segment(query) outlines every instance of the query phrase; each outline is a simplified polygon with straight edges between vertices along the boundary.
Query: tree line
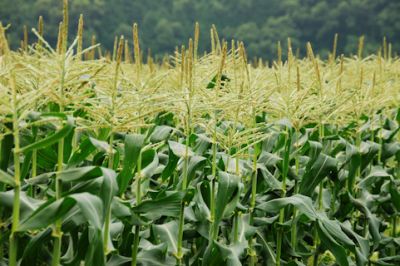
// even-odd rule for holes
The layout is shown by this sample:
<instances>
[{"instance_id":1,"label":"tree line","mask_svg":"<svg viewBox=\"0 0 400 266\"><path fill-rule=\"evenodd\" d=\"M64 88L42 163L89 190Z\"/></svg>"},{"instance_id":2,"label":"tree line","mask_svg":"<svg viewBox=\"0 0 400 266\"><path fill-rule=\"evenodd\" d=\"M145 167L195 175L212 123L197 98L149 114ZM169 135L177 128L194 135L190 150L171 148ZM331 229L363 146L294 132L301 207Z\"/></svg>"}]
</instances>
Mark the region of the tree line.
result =
<instances>
[{"instance_id":1,"label":"tree line","mask_svg":"<svg viewBox=\"0 0 400 266\"><path fill-rule=\"evenodd\" d=\"M79 14L83 13L85 22L84 43L89 46L93 36L101 43L104 50L112 51L115 35L125 35L129 40L132 35L132 25L135 21L139 26L140 41L144 51L150 50L158 57L173 52L175 48L186 42L193 34L194 25L196 21L200 23L200 50L210 50L209 30L212 24L216 26L221 38L228 40L234 39L244 41L250 58L259 57L269 60L276 57L277 41L281 41L283 48L289 36L294 48L304 55L306 42L311 42L314 49L322 56L326 56L332 47L334 35L338 33L338 53L356 54L359 37L365 36L364 53L376 52L381 47L384 35L391 44L393 54L400 49L400 21L396 18L400 11L400 1L394 0L261 0L164 0L150 1L128 0L70 0L70 30L71 34L77 30ZM38 17L42 15L45 23L44 38L52 44L56 43L59 23L62 19L62 0L0 0L0 19L4 25L10 24L7 34L13 48L17 48L23 38L23 28L26 24L27 29L36 28ZM29 31L28 37L32 40L36 37Z\"/></svg>"}]
</instances>

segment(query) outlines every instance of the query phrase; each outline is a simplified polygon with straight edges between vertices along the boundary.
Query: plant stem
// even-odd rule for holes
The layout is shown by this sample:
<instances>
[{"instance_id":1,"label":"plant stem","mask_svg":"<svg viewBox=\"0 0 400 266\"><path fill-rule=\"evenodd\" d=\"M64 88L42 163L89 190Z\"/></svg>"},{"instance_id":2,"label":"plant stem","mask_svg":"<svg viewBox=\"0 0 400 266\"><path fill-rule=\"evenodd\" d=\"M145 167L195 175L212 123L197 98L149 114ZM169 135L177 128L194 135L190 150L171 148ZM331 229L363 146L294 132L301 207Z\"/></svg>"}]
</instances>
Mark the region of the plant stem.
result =
<instances>
[{"instance_id":1,"label":"plant stem","mask_svg":"<svg viewBox=\"0 0 400 266\"><path fill-rule=\"evenodd\" d=\"M188 157L189 151L189 137L188 135L185 141L185 156L184 160L183 173L182 188L185 189L187 188L188 182L188 173L189 155Z\"/></svg>"},{"instance_id":2,"label":"plant stem","mask_svg":"<svg viewBox=\"0 0 400 266\"><path fill-rule=\"evenodd\" d=\"M181 206L179 220L178 237L177 248L177 252L176 256L177 262L178 265L182 265L183 253L182 249L183 243L183 238L184 220L184 211L185 203L183 202L182 201Z\"/></svg>"},{"instance_id":3,"label":"plant stem","mask_svg":"<svg viewBox=\"0 0 400 266\"><path fill-rule=\"evenodd\" d=\"M238 242L238 237L239 231L238 233L239 227L239 217L242 215L238 212L235 212L234 221L234 225L233 223L234 228L233 237L233 242L236 243Z\"/></svg>"},{"instance_id":4,"label":"plant stem","mask_svg":"<svg viewBox=\"0 0 400 266\"><path fill-rule=\"evenodd\" d=\"M293 207L293 216L292 220L291 237L291 246L294 252L296 251L297 241L297 224L295 220L296 220L297 212L297 208L295 207ZM299 172L299 159L298 152L296 152L295 159L295 167L296 175L298 178ZM298 192L298 182L296 179L295 182L294 193L297 194ZM300 133L298 131L296 127L296 136L298 137Z\"/></svg>"},{"instance_id":5,"label":"plant stem","mask_svg":"<svg viewBox=\"0 0 400 266\"><path fill-rule=\"evenodd\" d=\"M286 195L286 181L288 173L289 167L290 150L291 140L290 133L287 127L286 130L286 135L285 146L283 162L282 167L282 191L281 196L283 199ZM277 244L276 261L276 265L279 266L281 265L281 253L283 237L283 228L279 227L277 231ZM280 211L279 219L279 223L282 224L284 221L285 214L285 210L283 207Z\"/></svg>"},{"instance_id":6,"label":"plant stem","mask_svg":"<svg viewBox=\"0 0 400 266\"><path fill-rule=\"evenodd\" d=\"M32 152L32 165L31 174L31 178L33 178L37 176L37 151L35 148ZM29 190L29 195L32 197L36 196L35 195L35 193L33 185L30 185Z\"/></svg>"},{"instance_id":7,"label":"plant stem","mask_svg":"<svg viewBox=\"0 0 400 266\"><path fill-rule=\"evenodd\" d=\"M64 0L64 14L63 43L61 66L60 89L59 93L60 103L60 113L64 113L64 88L66 72L66 51L67 47L68 13L68 1ZM55 223L52 234L54 238L53 256L52 261L52 266L58 266L60 263L61 251L62 229L61 231L62 224L62 220L58 219ZM58 145L57 173L55 183L55 188L56 200L60 200L62 191L61 192L62 186L60 176L61 172L63 168L63 164L64 156L63 157L64 149L64 138L59 140Z\"/></svg>"},{"instance_id":8,"label":"plant stem","mask_svg":"<svg viewBox=\"0 0 400 266\"><path fill-rule=\"evenodd\" d=\"M107 255L109 251L108 249L109 233L109 228L111 220L111 206L108 206L107 210L106 211L105 222L103 236L103 242L104 248L103 246L105 256ZM113 163L114 159L113 148L114 135L111 129L111 134L109 140L109 152L108 167L109 169L113 169Z\"/></svg>"},{"instance_id":9,"label":"plant stem","mask_svg":"<svg viewBox=\"0 0 400 266\"><path fill-rule=\"evenodd\" d=\"M215 225L215 186L217 171L217 161L216 157L217 153L216 134L217 129L216 120L214 120L213 142L212 149L212 178L211 185L210 206L210 214L211 230L210 241L214 240L217 238L218 232L218 225ZM214 119L216 119L216 113L214 113Z\"/></svg>"},{"instance_id":10,"label":"plant stem","mask_svg":"<svg viewBox=\"0 0 400 266\"><path fill-rule=\"evenodd\" d=\"M17 256L18 242L16 236L16 232L18 228L19 223L20 201L20 192L21 188L20 181L19 159L15 159L20 155L18 153L14 151L14 156L15 174L14 173L15 180L14 195L13 206L12 225L12 229L10 237L10 245L9 266L13 266L17 265L16 260L17 262Z\"/></svg>"},{"instance_id":11,"label":"plant stem","mask_svg":"<svg viewBox=\"0 0 400 266\"><path fill-rule=\"evenodd\" d=\"M15 184L14 189L13 210L12 217L12 225L10 237L9 258L9 265L13 266L17 265L17 258L18 242L16 234L18 229L19 224L20 210L20 194L21 190L20 169L20 162L19 153L20 147L19 130L18 109L17 94L17 90L15 82L15 78L12 73L11 81L10 81L12 89L13 109L13 123L14 145L13 157L14 159L14 180Z\"/></svg>"},{"instance_id":12,"label":"plant stem","mask_svg":"<svg viewBox=\"0 0 400 266\"><path fill-rule=\"evenodd\" d=\"M251 225L253 224L253 220L254 210L256 202L257 182L257 150L256 145L254 145L253 150L253 173L251 183L251 197L249 213L250 212L249 218L250 218L249 224ZM249 253L250 259L250 264L248 264L252 266L255 265L256 261L257 254L253 248L253 240L252 238L248 240L249 246L250 255Z\"/></svg>"},{"instance_id":13,"label":"plant stem","mask_svg":"<svg viewBox=\"0 0 400 266\"><path fill-rule=\"evenodd\" d=\"M137 169L136 190L136 205L139 205L141 202L141 171L142 167L141 164L142 160L142 156L141 151L139 151L139 155L137 161ZM135 228L134 242L132 248L132 259L131 264L132 266L136 266L137 260L137 256L138 248L140 240L140 225L136 225Z\"/></svg>"},{"instance_id":14,"label":"plant stem","mask_svg":"<svg viewBox=\"0 0 400 266\"><path fill-rule=\"evenodd\" d=\"M140 230L140 226L138 225L136 226L135 227L135 234L133 246L132 251L132 259L131 264L132 266L136 266L137 262L137 255L139 243L140 237L139 238Z\"/></svg>"},{"instance_id":15,"label":"plant stem","mask_svg":"<svg viewBox=\"0 0 400 266\"><path fill-rule=\"evenodd\" d=\"M318 234L317 228L314 228L314 252L313 265L317 266L316 265L318 264L318 260L319 254L318 247L320 243L320 240ZM321 210L323 209L323 191L324 183L323 181L319 184L318 203L318 209ZM320 123L319 132L319 137L322 144L323 144L324 136L324 125L321 119Z\"/></svg>"},{"instance_id":16,"label":"plant stem","mask_svg":"<svg viewBox=\"0 0 400 266\"><path fill-rule=\"evenodd\" d=\"M61 250L62 231L61 229L62 225L62 221L63 220L59 219L55 222L55 227L52 234L55 239L54 240L54 246L53 253L52 266L57 266L60 264ZM61 198L61 188L62 184L60 179L59 179L63 166L63 159L64 143L64 139L61 139L58 144L58 156L57 171L55 188L56 196L56 200L60 200Z\"/></svg>"}]
</instances>

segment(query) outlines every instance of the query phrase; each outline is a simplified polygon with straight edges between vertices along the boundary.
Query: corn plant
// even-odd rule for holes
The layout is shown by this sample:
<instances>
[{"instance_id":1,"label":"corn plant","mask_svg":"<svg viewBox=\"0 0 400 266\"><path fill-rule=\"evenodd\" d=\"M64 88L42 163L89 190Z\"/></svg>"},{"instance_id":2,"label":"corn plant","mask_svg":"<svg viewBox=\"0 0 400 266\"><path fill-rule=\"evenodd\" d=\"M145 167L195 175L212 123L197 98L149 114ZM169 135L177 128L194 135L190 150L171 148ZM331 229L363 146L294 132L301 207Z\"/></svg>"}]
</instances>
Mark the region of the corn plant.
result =
<instances>
[{"instance_id":1,"label":"corn plant","mask_svg":"<svg viewBox=\"0 0 400 266\"><path fill-rule=\"evenodd\" d=\"M287 58L282 57L282 44L277 45L277 59L269 64L260 60L256 65L248 61L244 43L232 41L230 45L220 39L214 25L211 30L211 52L198 56L199 27L196 23L193 39L158 64L149 54L146 64L142 59L138 25L132 26L133 48L125 35L116 39L113 54L104 52L94 41L88 48L83 47L83 15L79 20L79 29L75 38L68 32L68 2L64 0L64 10L57 47L51 47L43 37L43 19L39 18L38 29L32 29L37 38L33 43L24 42L20 50L10 50L6 37L6 27L0 26L0 264L5 265L347 265L400 265L399 213L400 209L400 98L400 59L379 54L362 57L363 38L355 57L336 56L337 36L327 61L314 54L311 44L307 44L307 57L294 56L289 38Z\"/></svg>"}]
</instances>

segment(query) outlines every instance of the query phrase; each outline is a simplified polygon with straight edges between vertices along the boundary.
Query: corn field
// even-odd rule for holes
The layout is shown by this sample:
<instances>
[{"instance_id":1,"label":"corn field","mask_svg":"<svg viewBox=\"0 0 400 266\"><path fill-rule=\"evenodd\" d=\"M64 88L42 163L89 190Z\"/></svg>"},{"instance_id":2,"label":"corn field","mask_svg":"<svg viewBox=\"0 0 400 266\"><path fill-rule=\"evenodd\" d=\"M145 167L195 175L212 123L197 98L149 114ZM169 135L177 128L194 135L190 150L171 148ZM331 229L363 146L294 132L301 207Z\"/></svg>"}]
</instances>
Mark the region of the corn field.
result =
<instances>
[{"instance_id":1,"label":"corn field","mask_svg":"<svg viewBox=\"0 0 400 266\"><path fill-rule=\"evenodd\" d=\"M199 26L195 26L193 38L160 63L149 56L144 60L137 24L132 26L132 37L116 39L113 52L105 54L94 41L88 49L82 46L83 17L80 18L78 33L69 33L67 1L65 1L64 18L60 26L57 46L53 48L44 39L44 27L41 17L35 32L36 40L24 39L19 50L13 51L8 47L5 25L0 28L0 265L297 265L400 265L400 58L393 56L385 40L376 55L363 56L363 37L356 56L336 55L337 35L329 59L323 60L313 52L312 46L308 42L306 56L301 58L293 53L289 38L284 58L281 44L277 45L277 59L269 63L248 61L243 43L221 41L215 28L210 29L212 51L200 55L198 46Z\"/></svg>"}]
</instances>

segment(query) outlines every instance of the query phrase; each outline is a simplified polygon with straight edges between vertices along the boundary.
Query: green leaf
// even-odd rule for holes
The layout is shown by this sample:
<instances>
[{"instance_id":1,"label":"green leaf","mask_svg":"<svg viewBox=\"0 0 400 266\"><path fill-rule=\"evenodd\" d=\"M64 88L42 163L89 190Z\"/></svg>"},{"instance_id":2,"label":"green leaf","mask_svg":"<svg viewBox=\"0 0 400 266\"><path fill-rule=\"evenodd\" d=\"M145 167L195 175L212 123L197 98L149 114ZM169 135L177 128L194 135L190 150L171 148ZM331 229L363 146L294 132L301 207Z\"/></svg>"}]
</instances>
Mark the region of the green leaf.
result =
<instances>
[{"instance_id":1,"label":"green leaf","mask_svg":"<svg viewBox=\"0 0 400 266\"><path fill-rule=\"evenodd\" d=\"M178 166L179 157L177 156L169 149L168 156L168 162L167 164L163 170L162 175L161 173L162 179L163 181L167 180L167 178L171 177L176 169L177 164Z\"/></svg>"},{"instance_id":2,"label":"green leaf","mask_svg":"<svg viewBox=\"0 0 400 266\"><path fill-rule=\"evenodd\" d=\"M11 186L12 187L16 186L15 185L15 181L13 177L4 171L0 169L0 182Z\"/></svg>"},{"instance_id":3,"label":"green leaf","mask_svg":"<svg viewBox=\"0 0 400 266\"><path fill-rule=\"evenodd\" d=\"M230 81L230 78L224 74L222 74L220 78L220 85L221 87L217 89L220 89L224 87L224 85ZM206 88L209 89L214 89L217 83L218 75L215 75L212 79L208 84Z\"/></svg>"},{"instance_id":4,"label":"green leaf","mask_svg":"<svg viewBox=\"0 0 400 266\"><path fill-rule=\"evenodd\" d=\"M386 172L382 167L373 167L371 171L368 175L368 176L362 179L358 184L359 187L363 189L367 190L372 187L372 185L376 183L376 182L380 182L383 179L390 179L391 177L391 175Z\"/></svg>"},{"instance_id":5,"label":"green leaf","mask_svg":"<svg viewBox=\"0 0 400 266\"><path fill-rule=\"evenodd\" d=\"M318 220L317 225L318 235L320 239L322 244L332 252L336 259L336 263L337 263L341 266L347 266L349 265L345 248L338 243L337 242L329 233L325 227L323 226L322 221Z\"/></svg>"},{"instance_id":6,"label":"green leaf","mask_svg":"<svg viewBox=\"0 0 400 266\"><path fill-rule=\"evenodd\" d=\"M393 142L391 143L384 143L382 147L382 159L385 160L389 159L390 158L395 155L400 153L400 143L398 142Z\"/></svg>"},{"instance_id":7,"label":"green leaf","mask_svg":"<svg viewBox=\"0 0 400 266\"><path fill-rule=\"evenodd\" d=\"M68 198L71 198L75 200L81 211L81 212L89 223L95 228L99 230L101 230L103 222L104 222L103 211L103 204L100 198L96 196L92 195L88 193L81 193L77 194L69 195Z\"/></svg>"},{"instance_id":8,"label":"green leaf","mask_svg":"<svg viewBox=\"0 0 400 266\"><path fill-rule=\"evenodd\" d=\"M233 199L238 199L235 197L239 190L240 179L238 176L234 175L224 172L220 171L218 174L218 188L216 196L215 214L214 229L214 233L218 232L218 228L221 221L225 214L226 209L228 205Z\"/></svg>"},{"instance_id":9,"label":"green leaf","mask_svg":"<svg viewBox=\"0 0 400 266\"><path fill-rule=\"evenodd\" d=\"M346 148L346 160L348 163L348 169L349 167L348 174L348 191L352 191L354 187L356 174L361 164L361 155L357 148L353 145L347 143Z\"/></svg>"},{"instance_id":10,"label":"green leaf","mask_svg":"<svg viewBox=\"0 0 400 266\"><path fill-rule=\"evenodd\" d=\"M43 255L47 255L45 250L43 247L43 243L44 243L50 240L51 238L52 229L48 228L47 230L40 232L36 235L33 236L29 241L24 250L22 257L21 265L37 265L40 261L41 260Z\"/></svg>"},{"instance_id":11,"label":"green leaf","mask_svg":"<svg viewBox=\"0 0 400 266\"><path fill-rule=\"evenodd\" d=\"M268 190L277 191L282 190L282 184L267 168L262 165L258 166L258 170L259 169L266 184L268 188Z\"/></svg>"},{"instance_id":12,"label":"green leaf","mask_svg":"<svg viewBox=\"0 0 400 266\"><path fill-rule=\"evenodd\" d=\"M124 153L123 168L119 175L117 176L117 180L119 189L118 194L124 193L133 177L133 171L136 167L140 152L144 145L145 136L137 134L125 135L124 148Z\"/></svg>"},{"instance_id":13,"label":"green leaf","mask_svg":"<svg viewBox=\"0 0 400 266\"><path fill-rule=\"evenodd\" d=\"M159 164L159 160L156 151L153 149L149 149L151 150L146 150L146 151L142 153L142 167L141 173L142 177L144 177L149 178L153 176L156 171Z\"/></svg>"},{"instance_id":14,"label":"green leaf","mask_svg":"<svg viewBox=\"0 0 400 266\"><path fill-rule=\"evenodd\" d=\"M117 254L113 254L109 260L107 262L107 266L117 266L124 265L130 262L131 262L132 259L129 257L125 257Z\"/></svg>"},{"instance_id":15,"label":"green leaf","mask_svg":"<svg viewBox=\"0 0 400 266\"><path fill-rule=\"evenodd\" d=\"M368 225L368 227L374 242L376 245L381 239L381 237L379 229L380 225L379 219L377 218L375 214L371 213L371 212L367 206L365 205L363 201L353 198L349 193L349 198L354 207L360 211L365 215L368 220L369 227Z\"/></svg>"},{"instance_id":16,"label":"green leaf","mask_svg":"<svg viewBox=\"0 0 400 266\"><path fill-rule=\"evenodd\" d=\"M51 145L57 142L65 137L70 133L74 126L74 121L73 117L68 116L66 123L60 130L53 134L26 146L22 147L20 150L21 153L23 153L31 151L35 149L42 149Z\"/></svg>"},{"instance_id":17,"label":"green leaf","mask_svg":"<svg viewBox=\"0 0 400 266\"><path fill-rule=\"evenodd\" d=\"M315 221L317 217L317 214L312 202L311 198L300 194L298 194L288 197L275 199L265 202L256 205L256 209L262 210L266 212L272 213L276 213L287 206L290 205L294 206L300 213L305 215L309 219L312 221Z\"/></svg>"},{"instance_id":18,"label":"green leaf","mask_svg":"<svg viewBox=\"0 0 400 266\"><path fill-rule=\"evenodd\" d=\"M27 196L25 192L21 191L20 194L20 215L21 219L23 219L28 216L38 208L43 202L42 200L38 200ZM0 200L1 206L6 208L9 210L13 210L14 190L9 190L11 191L4 192L0 192Z\"/></svg>"},{"instance_id":19,"label":"green leaf","mask_svg":"<svg viewBox=\"0 0 400 266\"><path fill-rule=\"evenodd\" d=\"M99 198L88 193L81 193L77 194L73 194L59 200L46 202L33 212L30 216L21 221L17 231L24 231L44 228L48 226L65 215L76 205L80 208L81 212L89 223L96 228L101 229L102 221L103 204Z\"/></svg>"},{"instance_id":20,"label":"green leaf","mask_svg":"<svg viewBox=\"0 0 400 266\"><path fill-rule=\"evenodd\" d=\"M171 265L171 266L175 265L175 260L168 259L166 256L167 250L167 245L166 243L162 243L158 245L154 245L148 242L142 241L141 241L139 247L140 245L141 251L138 253L137 258L138 264L144 266L167 266Z\"/></svg>"},{"instance_id":21,"label":"green leaf","mask_svg":"<svg viewBox=\"0 0 400 266\"><path fill-rule=\"evenodd\" d=\"M240 259L245 250L247 246L247 241L230 245L226 245L214 240L207 248L204 255L203 265L221 265L238 266L242 266Z\"/></svg>"},{"instance_id":22,"label":"green leaf","mask_svg":"<svg viewBox=\"0 0 400 266\"><path fill-rule=\"evenodd\" d=\"M134 213L142 214L150 219L155 219L158 217L165 216L178 217L180 212L181 204L182 200L186 193L179 191L170 191L155 199L150 199L142 201L139 205L133 208Z\"/></svg>"},{"instance_id":23,"label":"green leaf","mask_svg":"<svg viewBox=\"0 0 400 266\"><path fill-rule=\"evenodd\" d=\"M12 133L7 135L0 141L0 169L4 171L7 171L11 157L12 157L12 149L14 145L14 141ZM4 123L3 126L11 130L12 128L12 123Z\"/></svg>"},{"instance_id":24,"label":"green leaf","mask_svg":"<svg viewBox=\"0 0 400 266\"><path fill-rule=\"evenodd\" d=\"M190 182L194 177L197 170L205 165L207 159L204 157L195 155L191 157L190 157L188 165L188 174L187 172L188 179L189 184ZM182 173L180 180L183 180L183 175Z\"/></svg>"},{"instance_id":25,"label":"green leaf","mask_svg":"<svg viewBox=\"0 0 400 266\"><path fill-rule=\"evenodd\" d=\"M103 247L102 234L101 230L98 228L94 228L90 226L89 225L88 236L88 244L89 242L88 248L85 255L85 265L96 265L101 266L105 265L105 259Z\"/></svg>"},{"instance_id":26,"label":"green leaf","mask_svg":"<svg viewBox=\"0 0 400 266\"><path fill-rule=\"evenodd\" d=\"M337 160L327 155L320 153L314 162L310 157L310 162L311 166L307 167L306 171L302 177L299 188L299 193L307 196L311 196L316 187L320 184L323 179L331 173L337 171Z\"/></svg>"},{"instance_id":27,"label":"green leaf","mask_svg":"<svg viewBox=\"0 0 400 266\"><path fill-rule=\"evenodd\" d=\"M168 141L169 146L171 150L176 156L181 157L181 158L186 156L186 146L180 143L173 141ZM188 147L188 156L193 156L194 154L192 150Z\"/></svg>"},{"instance_id":28,"label":"green leaf","mask_svg":"<svg viewBox=\"0 0 400 266\"><path fill-rule=\"evenodd\" d=\"M152 228L157 239L158 239L163 243L167 243L168 249L168 251L172 253L173 254L177 254L178 249L177 246L178 226L178 222L175 220L170 221L170 222L158 225L152 225Z\"/></svg>"},{"instance_id":29,"label":"green leaf","mask_svg":"<svg viewBox=\"0 0 400 266\"><path fill-rule=\"evenodd\" d=\"M64 182L77 182L86 181L97 177L101 175L102 173L100 167L94 166L83 166L85 167L73 168L67 169L60 172L59 175L59 179Z\"/></svg>"},{"instance_id":30,"label":"green leaf","mask_svg":"<svg viewBox=\"0 0 400 266\"><path fill-rule=\"evenodd\" d=\"M85 160L90 154L96 150L95 146L94 146L89 138L84 139L79 145L79 148L75 151L73 153L68 162L68 167L74 167L76 166Z\"/></svg>"},{"instance_id":31,"label":"green leaf","mask_svg":"<svg viewBox=\"0 0 400 266\"><path fill-rule=\"evenodd\" d=\"M257 163L267 167L277 167L278 163L279 163L283 160L278 155L271 153L263 151L260 155L257 161Z\"/></svg>"},{"instance_id":32,"label":"green leaf","mask_svg":"<svg viewBox=\"0 0 400 266\"><path fill-rule=\"evenodd\" d=\"M361 157L361 168L362 170L367 168L367 167L378 153L380 148L380 145L374 142L368 141L366 142L362 142L360 147Z\"/></svg>"},{"instance_id":33,"label":"green leaf","mask_svg":"<svg viewBox=\"0 0 400 266\"><path fill-rule=\"evenodd\" d=\"M106 153L108 153L110 150L110 145L106 141L102 141L95 138L89 137L89 140L92 144L95 147L100 151Z\"/></svg>"},{"instance_id":34,"label":"green leaf","mask_svg":"<svg viewBox=\"0 0 400 266\"><path fill-rule=\"evenodd\" d=\"M397 211L400 212L400 191L397 184L393 181L391 181L390 186L390 190L391 200Z\"/></svg>"},{"instance_id":35,"label":"green leaf","mask_svg":"<svg viewBox=\"0 0 400 266\"><path fill-rule=\"evenodd\" d=\"M150 141L154 143L163 141L167 139L169 139L168 138L173 130L174 130L172 127L163 125L161 126L156 126L154 130L150 136Z\"/></svg>"}]
</instances>

